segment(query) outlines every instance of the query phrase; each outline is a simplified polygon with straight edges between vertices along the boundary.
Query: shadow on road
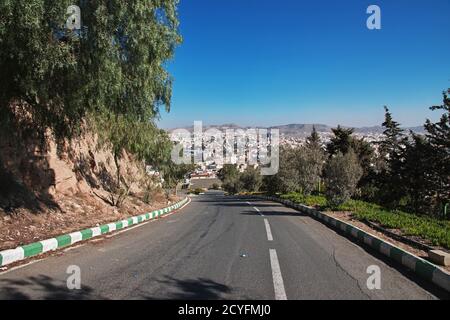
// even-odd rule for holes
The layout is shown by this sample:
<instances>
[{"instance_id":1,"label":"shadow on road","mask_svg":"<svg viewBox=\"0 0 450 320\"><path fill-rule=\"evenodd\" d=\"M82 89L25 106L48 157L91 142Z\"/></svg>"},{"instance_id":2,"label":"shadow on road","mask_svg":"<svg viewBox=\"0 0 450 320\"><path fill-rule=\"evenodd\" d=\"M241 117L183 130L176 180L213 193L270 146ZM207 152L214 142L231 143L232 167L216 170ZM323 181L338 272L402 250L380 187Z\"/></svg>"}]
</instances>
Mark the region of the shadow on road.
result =
<instances>
[{"instance_id":1,"label":"shadow on road","mask_svg":"<svg viewBox=\"0 0 450 320\"><path fill-rule=\"evenodd\" d=\"M299 212L276 211L263 211L260 213L263 214L265 216L286 216L305 217L309 217L309 215ZM240 213L243 215L259 216L261 214L256 211L254 210L247 210Z\"/></svg>"},{"instance_id":2,"label":"shadow on road","mask_svg":"<svg viewBox=\"0 0 450 320\"><path fill-rule=\"evenodd\" d=\"M165 299L186 300L217 300L223 298L221 294L226 294L231 292L231 289L227 286L205 278L191 279L181 280L166 276L164 280L158 280L163 286L172 292L167 292L167 295L161 298ZM146 299L156 299L152 297L143 297Z\"/></svg>"},{"instance_id":3,"label":"shadow on road","mask_svg":"<svg viewBox=\"0 0 450 320\"><path fill-rule=\"evenodd\" d=\"M264 201L249 197L241 196L218 196L212 197L204 196L202 197L196 198L195 202L206 203L216 203L217 206L234 207L247 207L252 206L263 207L284 208L284 206L278 203L268 203ZM248 204L247 201L251 203L251 205Z\"/></svg>"},{"instance_id":4,"label":"shadow on road","mask_svg":"<svg viewBox=\"0 0 450 320\"><path fill-rule=\"evenodd\" d=\"M103 299L104 298L93 295L93 289L89 287L83 286L81 290L69 290L65 282L63 281L57 281L47 276L39 275L40 276L31 277L24 279L8 279L0 280L0 300L30 300L34 299L45 300L80 300ZM33 296L30 295L31 292Z\"/></svg>"}]
</instances>

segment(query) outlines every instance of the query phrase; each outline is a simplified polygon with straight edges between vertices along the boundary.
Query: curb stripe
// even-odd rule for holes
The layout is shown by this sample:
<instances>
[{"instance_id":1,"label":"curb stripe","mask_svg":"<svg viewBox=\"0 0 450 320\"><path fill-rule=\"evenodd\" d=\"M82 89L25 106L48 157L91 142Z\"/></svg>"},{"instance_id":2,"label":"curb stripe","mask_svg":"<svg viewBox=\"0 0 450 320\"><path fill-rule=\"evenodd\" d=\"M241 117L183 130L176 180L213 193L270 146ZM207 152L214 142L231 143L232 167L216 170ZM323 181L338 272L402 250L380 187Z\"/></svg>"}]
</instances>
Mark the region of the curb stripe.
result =
<instances>
[{"instance_id":1,"label":"curb stripe","mask_svg":"<svg viewBox=\"0 0 450 320\"><path fill-rule=\"evenodd\" d=\"M450 292L450 281L447 274L443 272L439 269L435 269L437 270L434 270L433 275L432 282L437 285L440 286L449 292Z\"/></svg>"},{"instance_id":2,"label":"curb stripe","mask_svg":"<svg viewBox=\"0 0 450 320\"><path fill-rule=\"evenodd\" d=\"M178 203L162 210L159 210L130 218L125 220L116 222L71 233L44 240L18 247L14 249L5 250L0 252L0 266L4 266L8 264L22 260L36 255L72 245L78 242L96 237L107 233L126 228L132 225L136 225L148 220L153 219L166 213L169 213L183 206L188 202L188 197Z\"/></svg>"},{"instance_id":3,"label":"curb stripe","mask_svg":"<svg viewBox=\"0 0 450 320\"><path fill-rule=\"evenodd\" d=\"M16 261L21 260L25 258L24 251L22 247L17 247L19 248L3 251L2 254L2 263L5 265Z\"/></svg>"},{"instance_id":4,"label":"curb stripe","mask_svg":"<svg viewBox=\"0 0 450 320\"><path fill-rule=\"evenodd\" d=\"M80 231L80 232L82 236L82 239L80 240L86 240L92 238L93 233L91 229L87 229Z\"/></svg>"},{"instance_id":5,"label":"curb stripe","mask_svg":"<svg viewBox=\"0 0 450 320\"><path fill-rule=\"evenodd\" d=\"M403 255L401 259L403 260L400 263L405 266L412 270L415 270L416 268L416 259L413 257L409 255Z\"/></svg>"},{"instance_id":6,"label":"curb stripe","mask_svg":"<svg viewBox=\"0 0 450 320\"><path fill-rule=\"evenodd\" d=\"M71 244L71 236L69 235L64 235L56 237L58 244L58 248L59 248L67 246Z\"/></svg>"},{"instance_id":7,"label":"curb stripe","mask_svg":"<svg viewBox=\"0 0 450 320\"><path fill-rule=\"evenodd\" d=\"M39 242L37 243L33 243L28 245L22 246L24 252L24 256L27 257L29 257L38 254L42 252L43 248L42 244Z\"/></svg>"},{"instance_id":8,"label":"curb stripe","mask_svg":"<svg viewBox=\"0 0 450 320\"><path fill-rule=\"evenodd\" d=\"M40 242L42 245L42 251L45 252L51 251L57 249L58 245L58 243L56 239L54 238L52 239L51 239L40 241Z\"/></svg>"},{"instance_id":9,"label":"curb stripe","mask_svg":"<svg viewBox=\"0 0 450 320\"><path fill-rule=\"evenodd\" d=\"M92 238L98 236L102 234L100 228L98 227L93 227L95 228L90 228L91 234L92 235L88 238Z\"/></svg>"},{"instance_id":10,"label":"curb stripe","mask_svg":"<svg viewBox=\"0 0 450 320\"><path fill-rule=\"evenodd\" d=\"M69 235L71 239L71 244L73 244L79 242L83 240L83 236L82 232L74 232L70 234Z\"/></svg>"},{"instance_id":11,"label":"curb stripe","mask_svg":"<svg viewBox=\"0 0 450 320\"><path fill-rule=\"evenodd\" d=\"M403 252L399 249L395 247L392 247L390 251L390 256L397 262L401 264L403 264L403 258L402 260L403 254Z\"/></svg>"},{"instance_id":12,"label":"curb stripe","mask_svg":"<svg viewBox=\"0 0 450 320\"><path fill-rule=\"evenodd\" d=\"M416 263L415 271L420 275L425 278L429 280L432 280L433 278L434 268L436 268L432 265L422 260L418 260Z\"/></svg>"}]
</instances>

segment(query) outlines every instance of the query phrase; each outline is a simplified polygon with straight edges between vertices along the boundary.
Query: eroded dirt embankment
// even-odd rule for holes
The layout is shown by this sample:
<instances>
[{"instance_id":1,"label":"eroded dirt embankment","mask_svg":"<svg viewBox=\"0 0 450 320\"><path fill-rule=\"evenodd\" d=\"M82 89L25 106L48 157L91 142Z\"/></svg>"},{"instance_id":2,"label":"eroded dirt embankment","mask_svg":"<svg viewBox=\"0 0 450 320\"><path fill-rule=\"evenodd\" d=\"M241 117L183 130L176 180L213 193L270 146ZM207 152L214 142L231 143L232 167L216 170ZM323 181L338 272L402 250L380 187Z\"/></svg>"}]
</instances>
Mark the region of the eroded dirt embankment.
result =
<instances>
[{"instance_id":1,"label":"eroded dirt embankment","mask_svg":"<svg viewBox=\"0 0 450 320\"><path fill-rule=\"evenodd\" d=\"M155 187L149 188L149 177L145 172L144 165L124 152L119 162L121 180L120 187L117 187L117 166L110 148L104 144L100 146L96 134L86 133L81 137L68 141L56 142L49 132L43 140L20 137L14 134L6 134L2 132L0 139L0 250L12 248L17 246L104 223L112 222L127 217L162 208L175 201L175 197L167 198L163 192ZM113 200L125 189L129 195L120 207L112 205Z\"/></svg>"}]
</instances>

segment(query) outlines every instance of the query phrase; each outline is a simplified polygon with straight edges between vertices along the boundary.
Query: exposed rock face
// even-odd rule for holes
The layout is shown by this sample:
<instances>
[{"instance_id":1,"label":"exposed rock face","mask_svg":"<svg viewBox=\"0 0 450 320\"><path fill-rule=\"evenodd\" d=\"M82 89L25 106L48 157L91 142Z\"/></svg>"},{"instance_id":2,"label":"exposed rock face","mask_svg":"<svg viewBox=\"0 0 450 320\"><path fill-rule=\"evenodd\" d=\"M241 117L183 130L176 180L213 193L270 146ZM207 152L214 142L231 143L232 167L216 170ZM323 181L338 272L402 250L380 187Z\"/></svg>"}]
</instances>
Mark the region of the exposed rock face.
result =
<instances>
[{"instance_id":1,"label":"exposed rock face","mask_svg":"<svg viewBox=\"0 0 450 320\"><path fill-rule=\"evenodd\" d=\"M107 146L99 146L96 135L88 133L82 137L58 143L48 134L45 142L41 144L31 138L24 142L11 135L0 139L0 189L0 207L17 207L23 205L31 206L33 202L46 204L58 201L59 196L71 196L82 194L97 197L93 194L106 196L117 183L117 169L111 149ZM141 190L138 182L144 177L145 173L141 164L124 152L119 162L121 174L126 185L130 186L130 191L138 194Z\"/></svg>"}]
</instances>

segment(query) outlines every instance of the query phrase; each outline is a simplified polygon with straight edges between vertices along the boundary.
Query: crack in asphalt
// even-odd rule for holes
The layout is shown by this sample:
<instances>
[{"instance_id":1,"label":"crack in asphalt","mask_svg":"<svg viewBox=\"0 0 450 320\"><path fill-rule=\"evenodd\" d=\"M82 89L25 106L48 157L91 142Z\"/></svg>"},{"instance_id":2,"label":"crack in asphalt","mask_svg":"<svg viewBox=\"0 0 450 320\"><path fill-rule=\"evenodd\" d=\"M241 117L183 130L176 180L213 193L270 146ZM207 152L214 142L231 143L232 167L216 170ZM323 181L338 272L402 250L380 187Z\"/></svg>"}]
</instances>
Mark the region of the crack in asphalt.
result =
<instances>
[{"instance_id":1,"label":"crack in asphalt","mask_svg":"<svg viewBox=\"0 0 450 320\"><path fill-rule=\"evenodd\" d=\"M355 282L357 286L361 293L365 296L370 300L372 300L371 299L370 295L365 292L361 286L358 280L353 276L346 270L345 270L337 260L336 255L336 249L337 248L333 247L332 258L337 268L336 271L336 273L340 270Z\"/></svg>"}]
</instances>

